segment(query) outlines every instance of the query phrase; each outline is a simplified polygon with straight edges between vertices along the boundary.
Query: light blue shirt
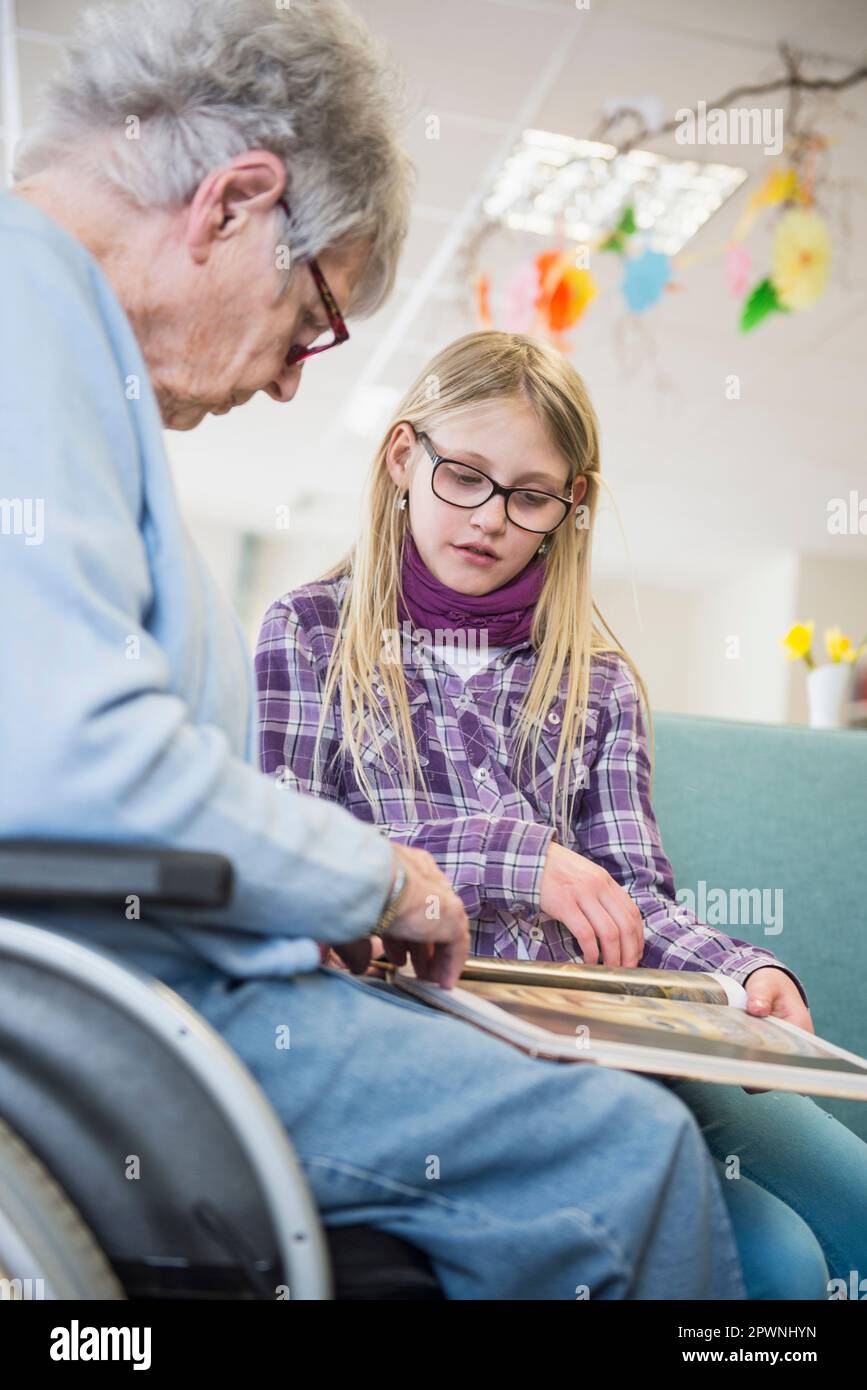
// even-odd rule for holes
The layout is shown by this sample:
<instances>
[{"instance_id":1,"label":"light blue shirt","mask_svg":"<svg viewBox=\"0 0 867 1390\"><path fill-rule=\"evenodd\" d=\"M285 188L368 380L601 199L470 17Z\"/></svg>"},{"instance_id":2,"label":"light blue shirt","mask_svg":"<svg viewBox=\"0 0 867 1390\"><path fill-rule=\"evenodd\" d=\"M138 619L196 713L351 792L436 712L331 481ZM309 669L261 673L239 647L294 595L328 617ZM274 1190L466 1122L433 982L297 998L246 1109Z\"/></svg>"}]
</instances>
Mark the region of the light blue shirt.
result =
<instances>
[{"instance_id":1,"label":"light blue shirt","mask_svg":"<svg viewBox=\"0 0 867 1390\"><path fill-rule=\"evenodd\" d=\"M236 875L231 908L207 913L157 913L128 921L122 906L113 914L26 914L164 976L200 955L235 976L288 975L319 965L316 941L350 941L369 930L383 908L392 876L392 849L382 834L336 805L284 788L254 768L254 710L251 669L241 630L185 530L173 488L158 409L136 337L107 278L90 252L49 217L12 192L0 194L0 838L62 838L213 851L229 856Z\"/></svg>"}]
</instances>

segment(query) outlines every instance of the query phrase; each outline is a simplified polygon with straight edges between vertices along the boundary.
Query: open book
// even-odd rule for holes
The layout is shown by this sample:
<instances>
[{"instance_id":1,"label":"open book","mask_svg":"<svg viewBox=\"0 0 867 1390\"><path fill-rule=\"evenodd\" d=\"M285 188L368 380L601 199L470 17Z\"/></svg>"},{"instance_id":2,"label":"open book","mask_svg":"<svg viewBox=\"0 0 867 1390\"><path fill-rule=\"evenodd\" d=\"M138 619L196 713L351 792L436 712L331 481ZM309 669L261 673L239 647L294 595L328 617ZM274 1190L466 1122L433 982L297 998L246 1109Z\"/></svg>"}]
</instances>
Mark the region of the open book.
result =
<instances>
[{"instance_id":1,"label":"open book","mask_svg":"<svg viewBox=\"0 0 867 1390\"><path fill-rule=\"evenodd\" d=\"M738 983L720 974L472 957L465 963L459 986L450 990L418 978L410 964L397 969L380 959L375 963L395 985L431 1005L464 1019L535 1056L554 1060L586 1062L657 1075L867 1101L867 1061L780 1019L758 1019L746 1013L746 993Z\"/></svg>"}]
</instances>

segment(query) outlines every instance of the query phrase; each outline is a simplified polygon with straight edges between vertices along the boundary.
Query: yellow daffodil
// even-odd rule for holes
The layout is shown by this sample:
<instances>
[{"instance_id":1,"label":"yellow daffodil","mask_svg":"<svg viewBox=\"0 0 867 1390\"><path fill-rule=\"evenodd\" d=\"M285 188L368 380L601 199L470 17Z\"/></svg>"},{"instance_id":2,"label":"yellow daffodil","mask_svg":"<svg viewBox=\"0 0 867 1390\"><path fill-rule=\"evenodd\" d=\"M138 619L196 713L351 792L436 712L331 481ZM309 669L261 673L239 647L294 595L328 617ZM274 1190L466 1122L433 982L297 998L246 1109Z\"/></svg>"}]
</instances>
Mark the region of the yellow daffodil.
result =
<instances>
[{"instance_id":1,"label":"yellow daffodil","mask_svg":"<svg viewBox=\"0 0 867 1390\"><path fill-rule=\"evenodd\" d=\"M827 282L831 252L830 235L826 224L816 212L802 208L792 208L780 217L774 236L771 280L781 305L790 310L801 310L811 306L821 295Z\"/></svg>"},{"instance_id":2,"label":"yellow daffodil","mask_svg":"<svg viewBox=\"0 0 867 1390\"><path fill-rule=\"evenodd\" d=\"M849 638L842 633L839 627L826 629L825 634L826 648L831 661L853 663L857 660L858 651Z\"/></svg>"},{"instance_id":3,"label":"yellow daffodil","mask_svg":"<svg viewBox=\"0 0 867 1390\"><path fill-rule=\"evenodd\" d=\"M803 658L809 668L814 665L810 650L814 627L814 620L805 623L797 623L792 626L784 638L780 639L786 651L787 658L791 660Z\"/></svg>"}]
</instances>

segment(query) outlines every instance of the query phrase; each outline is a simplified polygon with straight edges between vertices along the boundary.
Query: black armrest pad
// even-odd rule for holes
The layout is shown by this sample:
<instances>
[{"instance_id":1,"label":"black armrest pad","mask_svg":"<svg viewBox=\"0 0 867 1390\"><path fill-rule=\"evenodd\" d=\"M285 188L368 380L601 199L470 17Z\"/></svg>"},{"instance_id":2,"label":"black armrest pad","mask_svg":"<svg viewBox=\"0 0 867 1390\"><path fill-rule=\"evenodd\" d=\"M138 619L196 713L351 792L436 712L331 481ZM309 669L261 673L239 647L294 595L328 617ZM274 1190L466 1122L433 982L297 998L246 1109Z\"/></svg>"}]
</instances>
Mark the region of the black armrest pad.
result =
<instances>
[{"instance_id":1,"label":"black armrest pad","mask_svg":"<svg viewBox=\"0 0 867 1390\"><path fill-rule=\"evenodd\" d=\"M122 903L130 894L140 898L143 905L221 907L229 903L232 889L232 864L226 857L216 854L132 847L102 843L21 840L0 842L0 903L28 902L58 905Z\"/></svg>"}]
</instances>

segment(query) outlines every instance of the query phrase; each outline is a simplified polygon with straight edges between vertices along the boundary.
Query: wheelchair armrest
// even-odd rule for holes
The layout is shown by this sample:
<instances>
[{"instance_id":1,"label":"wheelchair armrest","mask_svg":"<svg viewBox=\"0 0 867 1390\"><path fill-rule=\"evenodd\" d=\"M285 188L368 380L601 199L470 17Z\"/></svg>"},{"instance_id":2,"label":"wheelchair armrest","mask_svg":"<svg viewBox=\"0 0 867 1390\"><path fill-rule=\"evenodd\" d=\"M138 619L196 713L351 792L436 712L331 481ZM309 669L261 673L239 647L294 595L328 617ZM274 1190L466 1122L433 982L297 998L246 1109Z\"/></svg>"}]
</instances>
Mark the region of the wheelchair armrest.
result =
<instances>
[{"instance_id":1,"label":"wheelchair armrest","mask_svg":"<svg viewBox=\"0 0 867 1390\"><path fill-rule=\"evenodd\" d=\"M0 842L0 903L80 904L114 904L133 894L156 906L223 907L231 900L232 864L226 857L218 854L134 847L107 843L23 840Z\"/></svg>"}]
</instances>

